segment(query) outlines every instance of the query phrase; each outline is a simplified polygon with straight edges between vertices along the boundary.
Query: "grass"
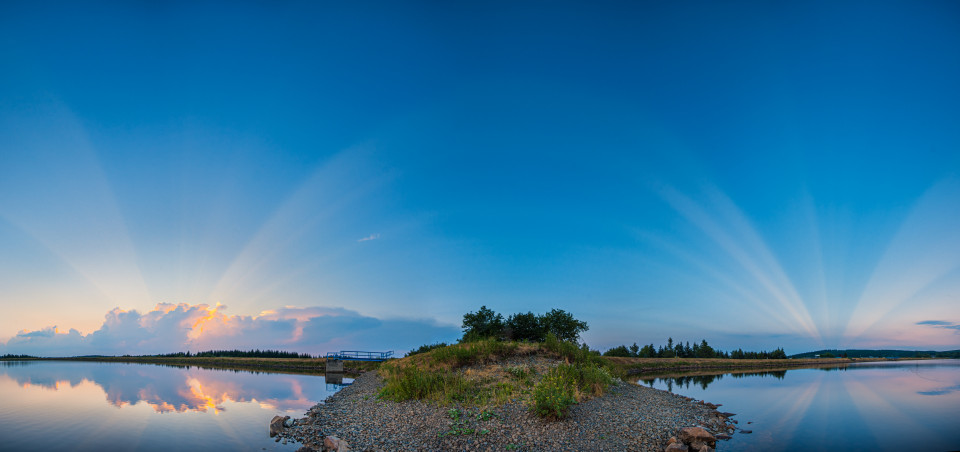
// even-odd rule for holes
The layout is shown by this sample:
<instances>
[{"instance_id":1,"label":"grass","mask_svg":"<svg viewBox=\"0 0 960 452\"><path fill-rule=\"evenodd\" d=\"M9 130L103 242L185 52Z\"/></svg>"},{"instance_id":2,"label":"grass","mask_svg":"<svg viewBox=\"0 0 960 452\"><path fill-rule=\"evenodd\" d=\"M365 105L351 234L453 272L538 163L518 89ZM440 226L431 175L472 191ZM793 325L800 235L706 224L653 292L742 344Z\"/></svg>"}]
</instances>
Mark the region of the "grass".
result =
<instances>
[{"instance_id":1,"label":"grass","mask_svg":"<svg viewBox=\"0 0 960 452\"><path fill-rule=\"evenodd\" d=\"M381 398L394 401L415 400L426 400L444 404L485 407L520 401L528 404L541 416L560 419L566 416L569 406L590 397L601 395L613 381L613 377L597 354L584 347L550 338L546 343L538 344L498 341L489 339L437 348L430 351L387 363L379 369L385 383L380 393ZM538 371L536 367L525 365L502 366L498 364L504 359L512 356L534 354L549 356L564 361L553 367ZM454 429L447 434L465 434L462 430Z\"/></svg>"},{"instance_id":2,"label":"grass","mask_svg":"<svg viewBox=\"0 0 960 452\"><path fill-rule=\"evenodd\" d=\"M539 416L548 418L561 419L568 417L570 406L592 396L601 396L615 379L604 367L598 366L592 363L576 363L574 364L560 364L549 371L534 387L532 409Z\"/></svg>"},{"instance_id":3,"label":"grass","mask_svg":"<svg viewBox=\"0 0 960 452\"><path fill-rule=\"evenodd\" d=\"M767 360L618 358L604 357L584 346L558 340L552 336L542 343L503 342L489 339L434 348L428 351L381 364L379 372L385 383L379 395L383 399L396 401L423 400L449 406L489 408L509 403L525 403L539 416L551 419L562 419L568 416L572 405L603 394L617 378L626 379L629 375L702 369L759 369L788 366L798 367L828 363L841 364L850 361L841 359L797 360ZM514 356L539 355L561 361L555 364L506 365L502 362ZM451 428L448 434L467 434L465 428Z\"/></svg>"}]
</instances>

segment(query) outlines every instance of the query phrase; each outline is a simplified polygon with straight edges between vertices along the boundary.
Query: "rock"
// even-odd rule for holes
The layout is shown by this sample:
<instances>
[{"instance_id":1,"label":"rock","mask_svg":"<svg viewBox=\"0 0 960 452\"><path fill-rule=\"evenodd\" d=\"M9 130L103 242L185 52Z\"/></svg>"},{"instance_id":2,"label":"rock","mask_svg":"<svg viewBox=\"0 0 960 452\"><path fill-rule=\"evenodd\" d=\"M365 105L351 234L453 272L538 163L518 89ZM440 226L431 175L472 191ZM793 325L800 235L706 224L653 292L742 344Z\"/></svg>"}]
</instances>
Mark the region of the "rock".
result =
<instances>
[{"instance_id":1,"label":"rock","mask_svg":"<svg viewBox=\"0 0 960 452\"><path fill-rule=\"evenodd\" d=\"M706 443L702 441L694 441L689 444L690 449L695 451L699 451L702 447L706 446L708 447Z\"/></svg>"},{"instance_id":2,"label":"rock","mask_svg":"<svg viewBox=\"0 0 960 452\"><path fill-rule=\"evenodd\" d=\"M282 416L275 416L270 423L270 437L272 438L276 436L283 431L285 427L285 423L291 416L280 417Z\"/></svg>"},{"instance_id":3,"label":"rock","mask_svg":"<svg viewBox=\"0 0 960 452\"><path fill-rule=\"evenodd\" d=\"M713 452L713 449L708 446L704 444L698 451L699 452Z\"/></svg>"},{"instance_id":4,"label":"rock","mask_svg":"<svg viewBox=\"0 0 960 452\"><path fill-rule=\"evenodd\" d=\"M670 437L668 441L668 445L671 444L678 442L677 438L675 437Z\"/></svg>"},{"instance_id":5,"label":"rock","mask_svg":"<svg viewBox=\"0 0 960 452\"><path fill-rule=\"evenodd\" d=\"M685 443L690 444L698 441L706 444L711 447L715 447L716 439L711 433L700 427L687 427L679 430L678 435L679 440Z\"/></svg>"},{"instance_id":6,"label":"rock","mask_svg":"<svg viewBox=\"0 0 960 452\"><path fill-rule=\"evenodd\" d=\"M335 436L326 436L324 439L324 448L328 451L337 451L340 446L340 439Z\"/></svg>"},{"instance_id":7,"label":"rock","mask_svg":"<svg viewBox=\"0 0 960 452\"><path fill-rule=\"evenodd\" d=\"M688 452L689 450L687 446L679 442L669 444L665 449L665 452Z\"/></svg>"},{"instance_id":8,"label":"rock","mask_svg":"<svg viewBox=\"0 0 960 452\"><path fill-rule=\"evenodd\" d=\"M752 432L752 430L740 430L740 433L747 434L753 433Z\"/></svg>"}]
</instances>

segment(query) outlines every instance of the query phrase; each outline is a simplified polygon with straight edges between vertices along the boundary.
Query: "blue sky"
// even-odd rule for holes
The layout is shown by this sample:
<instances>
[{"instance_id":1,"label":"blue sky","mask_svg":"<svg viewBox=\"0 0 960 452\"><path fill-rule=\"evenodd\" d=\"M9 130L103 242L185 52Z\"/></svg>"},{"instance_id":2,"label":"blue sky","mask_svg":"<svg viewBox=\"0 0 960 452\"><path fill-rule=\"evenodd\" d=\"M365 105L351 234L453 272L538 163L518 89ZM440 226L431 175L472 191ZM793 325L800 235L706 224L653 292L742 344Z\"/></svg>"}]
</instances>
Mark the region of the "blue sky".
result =
<instances>
[{"instance_id":1,"label":"blue sky","mask_svg":"<svg viewBox=\"0 0 960 452\"><path fill-rule=\"evenodd\" d=\"M804 4L627 2L602 4L539 2L284 4L161 3L5 3L0 8L0 342L1 352L69 353L94 345L120 317L114 309L141 313L123 336L129 350L200 347L198 334L165 335L151 318L180 312L175 328L196 328L194 315L212 312L223 322L280 322L275 346L317 352L347 344L330 337L297 337L332 312L362 323L364 347L402 349L430 341L456 339L461 315L484 304L504 313L566 309L591 324L585 339L594 346L706 339L717 348L913 347L960 349L960 271L960 7L949 2L810 2ZM204 344L245 343L235 328Z\"/></svg>"}]
</instances>

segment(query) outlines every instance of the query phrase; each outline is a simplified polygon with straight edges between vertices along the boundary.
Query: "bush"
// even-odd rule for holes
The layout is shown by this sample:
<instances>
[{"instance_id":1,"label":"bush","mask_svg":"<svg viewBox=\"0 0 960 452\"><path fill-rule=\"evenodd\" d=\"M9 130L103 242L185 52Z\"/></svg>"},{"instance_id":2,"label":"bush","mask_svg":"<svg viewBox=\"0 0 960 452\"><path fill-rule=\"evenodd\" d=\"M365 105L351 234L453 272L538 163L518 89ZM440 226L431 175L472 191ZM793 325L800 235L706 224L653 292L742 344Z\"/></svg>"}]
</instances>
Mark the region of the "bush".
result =
<instances>
[{"instance_id":1,"label":"bush","mask_svg":"<svg viewBox=\"0 0 960 452\"><path fill-rule=\"evenodd\" d=\"M536 414L543 417L562 419L568 416L570 405L581 401L585 394L596 396L602 395L609 385L613 383L613 378L605 368L588 363L579 363L574 365L561 364L550 370L534 388L533 396L534 400L533 408Z\"/></svg>"},{"instance_id":2,"label":"bush","mask_svg":"<svg viewBox=\"0 0 960 452\"><path fill-rule=\"evenodd\" d=\"M435 349L448 346L448 344L441 342L442 343L429 344L425 344L414 350L409 351L405 356L411 356L422 353L428 352Z\"/></svg>"},{"instance_id":3,"label":"bush","mask_svg":"<svg viewBox=\"0 0 960 452\"><path fill-rule=\"evenodd\" d=\"M566 366L562 364L548 372L534 388L533 394L534 402L533 408L536 414L541 417L560 419L567 417L569 413L569 406L576 403L575 392L575 384L567 374L560 370L560 366Z\"/></svg>"},{"instance_id":4,"label":"bush","mask_svg":"<svg viewBox=\"0 0 960 452\"><path fill-rule=\"evenodd\" d=\"M468 313L463 316L462 328L464 332L462 342L466 342L488 338L494 338L498 339L502 337L504 327L503 316L493 311L485 306L482 306L476 313L472 312Z\"/></svg>"}]
</instances>

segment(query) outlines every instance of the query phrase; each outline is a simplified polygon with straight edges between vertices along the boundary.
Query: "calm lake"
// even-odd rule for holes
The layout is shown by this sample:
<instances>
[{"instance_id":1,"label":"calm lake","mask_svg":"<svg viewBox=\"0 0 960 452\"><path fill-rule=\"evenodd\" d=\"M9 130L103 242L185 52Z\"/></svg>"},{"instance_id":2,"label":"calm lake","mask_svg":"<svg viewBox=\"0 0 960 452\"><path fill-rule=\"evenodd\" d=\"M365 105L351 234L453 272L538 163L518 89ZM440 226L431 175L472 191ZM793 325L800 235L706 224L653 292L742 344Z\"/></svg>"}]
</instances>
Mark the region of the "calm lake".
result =
<instances>
[{"instance_id":1,"label":"calm lake","mask_svg":"<svg viewBox=\"0 0 960 452\"><path fill-rule=\"evenodd\" d=\"M300 444L283 445L268 437L268 423L276 414L301 417L307 409L339 389L340 385L327 383L323 376L261 373L242 371L185 368L140 364L50 361L0 361L0 450L63 450L80 451L129 450L152 451L188 450L296 450Z\"/></svg>"},{"instance_id":2,"label":"calm lake","mask_svg":"<svg viewBox=\"0 0 960 452\"><path fill-rule=\"evenodd\" d=\"M307 409L342 387L327 383L323 376L262 373L135 364L49 361L0 361L0 450L295 450L300 445L276 443L268 437L268 422L276 414L300 417ZM754 431L750 434L736 433L731 440L718 443L720 450L960 450L960 359L852 364L844 368L810 369L649 378L638 383L723 405L719 410L736 413L741 428Z\"/></svg>"},{"instance_id":3,"label":"calm lake","mask_svg":"<svg viewBox=\"0 0 960 452\"><path fill-rule=\"evenodd\" d=\"M735 413L741 429L752 430L750 434L736 433L731 440L718 442L718 450L887 450L891 451L920 450L941 451L960 450L960 360L913 361L862 363L831 369L793 369L784 371L732 373L642 379L637 383L722 405L718 410Z\"/></svg>"}]
</instances>

